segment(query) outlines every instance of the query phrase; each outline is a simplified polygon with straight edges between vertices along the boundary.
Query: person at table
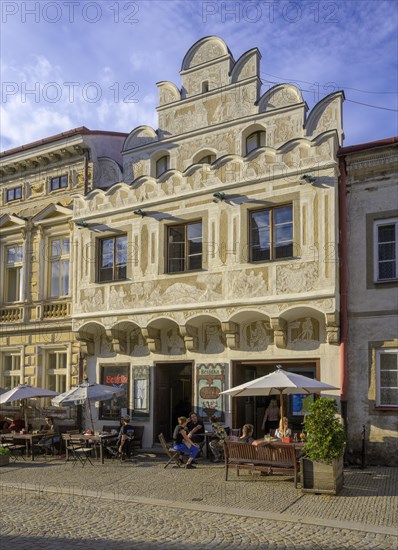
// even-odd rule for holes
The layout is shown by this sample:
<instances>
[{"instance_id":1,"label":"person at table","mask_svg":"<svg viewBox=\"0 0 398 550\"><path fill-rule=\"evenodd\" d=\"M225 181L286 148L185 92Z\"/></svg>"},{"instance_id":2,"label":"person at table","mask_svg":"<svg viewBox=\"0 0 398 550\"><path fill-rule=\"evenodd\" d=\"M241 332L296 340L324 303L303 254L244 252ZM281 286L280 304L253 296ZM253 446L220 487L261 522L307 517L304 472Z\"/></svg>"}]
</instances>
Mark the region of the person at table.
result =
<instances>
[{"instance_id":1,"label":"person at table","mask_svg":"<svg viewBox=\"0 0 398 550\"><path fill-rule=\"evenodd\" d=\"M56 446L60 444L60 435L58 426L55 423L53 417L49 416L45 418L45 425L41 428L40 432L46 435L38 441L38 445L42 448L43 452L51 451Z\"/></svg>"},{"instance_id":2,"label":"person at table","mask_svg":"<svg viewBox=\"0 0 398 550\"><path fill-rule=\"evenodd\" d=\"M292 436L292 432L290 428L288 426L288 419L287 417L283 417L280 421L279 426L275 433L275 437L279 438L277 439L281 439L284 437L290 437Z\"/></svg>"},{"instance_id":3,"label":"person at table","mask_svg":"<svg viewBox=\"0 0 398 550\"><path fill-rule=\"evenodd\" d=\"M15 432L19 433L21 431L25 429L25 424L24 420L22 420L19 414L15 413L12 420L7 429L8 432Z\"/></svg>"},{"instance_id":4,"label":"person at table","mask_svg":"<svg viewBox=\"0 0 398 550\"><path fill-rule=\"evenodd\" d=\"M238 440L239 442L248 443L253 443L254 441L253 435L254 431L254 426L251 424L245 424L242 428L242 434L239 438Z\"/></svg>"},{"instance_id":5,"label":"person at table","mask_svg":"<svg viewBox=\"0 0 398 550\"><path fill-rule=\"evenodd\" d=\"M197 414L191 411L189 418L187 426L188 436L191 441L198 443L204 443L204 437L203 435L205 431L204 424L199 418Z\"/></svg>"},{"instance_id":6,"label":"person at table","mask_svg":"<svg viewBox=\"0 0 398 550\"><path fill-rule=\"evenodd\" d=\"M221 426L213 417L212 422L212 427L213 429L212 438L209 444L209 446L213 456L212 462L216 463L220 463L220 458L223 447L224 441L228 440L228 435L226 431L223 426Z\"/></svg>"},{"instance_id":7,"label":"person at table","mask_svg":"<svg viewBox=\"0 0 398 550\"><path fill-rule=\"evenodd\" d=\"M278 427L280 419L280 412L279 408L275 399L271 399L270 403L266 409L261 427L261 429L265 431L266 435L271 430L276 430Z\"/></svg>"},{"instance_id":8,"label":"person at table","mask_svg":"<svg viewBox=\"0 0 398 550\"><path fill-rule=\"evenodd\" d=\"M180 452L180 454L189 454L188 460L185 466L188 469L192 469L196 467L192 463L196 457L201 448L188 437L188 432L187 428L188 420L185 416L178 417L178 425L175 427L173 435L174 444L173 449Z\"/></svg>"},{"instance_id":9,"label":"person at table","mask_svg":"<svg viewBox=\"0 0 398 550\"><path fill-rule=\"evenodd\" d=\"M124 454L129 455L128 443L134 438L134 428L130 424L130 419L127 415L121 418L121 427L119 432L118 441L117 445L119 454L123 455Z\"/></svg>"},{"instance_id":10,"label":"person at table","mask_svg":"<svg viewBox=\"0 0 398 550\"><path fill-rule=\"evenodd\" d=\"M6 433L8 429L9 425L9 423L6 418L2 415L0 413L0 433Z\"/></svg>"}]
</instances>

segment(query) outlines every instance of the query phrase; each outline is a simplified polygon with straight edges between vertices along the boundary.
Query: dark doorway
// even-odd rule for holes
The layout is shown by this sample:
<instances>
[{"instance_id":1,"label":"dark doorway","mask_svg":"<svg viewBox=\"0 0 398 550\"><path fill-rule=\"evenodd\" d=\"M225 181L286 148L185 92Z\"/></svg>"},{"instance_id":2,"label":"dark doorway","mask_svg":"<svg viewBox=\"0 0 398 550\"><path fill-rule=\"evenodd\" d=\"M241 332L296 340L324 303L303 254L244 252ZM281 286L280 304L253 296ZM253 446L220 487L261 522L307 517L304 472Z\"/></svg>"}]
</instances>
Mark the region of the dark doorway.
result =
<instances>
[{"instance_id":1,"label":"dark doorway","mask_svg":"<svg viewBox=\"0 0 398 550\"><path fill-rule=\"evenodd\" d=\"M191 410L192 406L192 363L157 363L155 367L155 401L154 432L154 442L157 442L159 433L163 433L166 439L170 439L177 422L178 416L187 416Z\"/></svg>"},{"instance_id":2,"label":"dark doorway","mask_svg":"<svg viewBox=\"0 0 398 550\"><path fill-rule=\"evenodd\" d=\"M275 362L265 361L251 362L247 361L237 362L233 364L233 381L232 386L236 386L268 374L276 370L276 365L282 363L283 368L288 371L292 371L311 378L318 378L319 370L319 360L309 361L284 361ZM280 403L278 394L265 397L237 397L232 399L233 423L233 427L237 428L241 428L246 422L254 425L256 437L262 437L265 431L261 429L265 412L269 404L271 399L276 399L279 407ZM284 395L284 410L286 411L289 421L289 426L298 431L302 429L303 415L295 413L293 409L293 397Z\"/></svg>"}]
</instances>

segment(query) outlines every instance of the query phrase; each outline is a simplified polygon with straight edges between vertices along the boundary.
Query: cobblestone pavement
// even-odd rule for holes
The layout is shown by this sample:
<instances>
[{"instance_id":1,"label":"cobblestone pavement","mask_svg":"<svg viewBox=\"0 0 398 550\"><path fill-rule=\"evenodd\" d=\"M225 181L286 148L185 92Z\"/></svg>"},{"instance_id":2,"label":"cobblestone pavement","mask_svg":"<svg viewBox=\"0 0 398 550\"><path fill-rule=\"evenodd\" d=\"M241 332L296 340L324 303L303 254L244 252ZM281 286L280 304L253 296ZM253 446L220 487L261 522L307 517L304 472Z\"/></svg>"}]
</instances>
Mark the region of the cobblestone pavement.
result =
<instances>
[{"instance_id":1,"label":"cobblestone pavement","mask_svg":"<svg viewBox=\"0 0 398 550\"><path fill-rule=\"evenodd\" d=\"M228 483L224 481L223 466L202 464L195 470L163 469L164 460L142 455L133 463L108 462L104 465L73 466L58 460L38 461L34 463L19 461L1 469L0 548L22 550L34 548L46 550L75 548L120 550L147 549L214 549L337 550L341 549L396 550L398 545L397 528L398 504L398 468L379 468L345 471L345 488L337 497L302 494L287 477L255 477L246 472L237 478L233 473Z\"/></svg>"}]
</instances>

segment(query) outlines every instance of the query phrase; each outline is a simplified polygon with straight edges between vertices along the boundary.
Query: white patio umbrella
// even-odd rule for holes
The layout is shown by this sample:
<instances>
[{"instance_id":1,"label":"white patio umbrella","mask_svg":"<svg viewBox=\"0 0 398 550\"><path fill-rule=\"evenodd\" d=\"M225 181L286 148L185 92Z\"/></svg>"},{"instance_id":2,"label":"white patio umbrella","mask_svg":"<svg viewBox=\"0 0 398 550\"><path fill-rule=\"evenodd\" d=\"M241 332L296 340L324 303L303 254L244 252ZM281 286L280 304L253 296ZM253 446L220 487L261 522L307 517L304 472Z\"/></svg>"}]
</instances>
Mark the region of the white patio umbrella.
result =
<instances>
[{"instance_id":1,"label":"white patio umbrella","mask_svg":"<svg viewBox=\"0 0 398 550\"><path fill-rule=\"evenodd\" d=\"M222 394L229 395L233 397L242 396L257 396L280 395L280 413L282 419L284 415L283 394L305 394L316 393L322 391L339 389L339 388L305 376L283 370L282 365L277 365L277 370L267 375L250 381L243 384L221 392Z\"/></svg>"},{"instance_id":2,"label":"white patio umbrella","mask_svg":"<svg viewBox=\"0 0 398 550\"><path fill-rule=\"evenodd\" d=\"M20 384L14 388L0 395L0 404L3 404L19 400L23 401L22 402L23 412L25 423L25 428L28 429L27 399L45 397L53 397L59 395L59 393L54 391L41 388L35 387L25 384Z\"/></svg>"},{"instance_id":3,"label":"white patio umbrella","mask_svg":"<svg viewBox=\"0 0 398 550\"><path fill-rule=\"evenodd\" d=\"M114 386L102 385L95 383L91 384L87 381L76 386L52 399L52 405L57 406L69 406L86 404L88 408L93 432L94 430L94 426L91 408L90 401L105 401L111 399L120 395L124 392L124 388L119 386Z\"/></svg>"}]
</instances>

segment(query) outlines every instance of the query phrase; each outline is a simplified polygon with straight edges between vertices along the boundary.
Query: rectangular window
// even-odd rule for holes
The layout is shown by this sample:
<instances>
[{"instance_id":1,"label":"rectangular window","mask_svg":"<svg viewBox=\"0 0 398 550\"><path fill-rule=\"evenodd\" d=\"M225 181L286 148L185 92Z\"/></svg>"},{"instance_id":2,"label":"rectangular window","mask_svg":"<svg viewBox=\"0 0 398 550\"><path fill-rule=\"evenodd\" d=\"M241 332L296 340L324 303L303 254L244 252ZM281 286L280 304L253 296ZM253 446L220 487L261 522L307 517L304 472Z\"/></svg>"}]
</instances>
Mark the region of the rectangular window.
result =
<instances>
[{"instance_id":1,"label":"rectangular window","mask_svg":"<svg viewBox=\"0 0 398 550\"><path fill-rule=\"evenodd\" d=\"M49 390L56 391L63 394L67 389L67 353L64 351L58 351L54 352L49 352L47 355L47 387Z\"/></svg>"},{"instance_id":2,"label":"rectangular window","mask_svg":"<svg viewBox=\"0 0 398 550\"><path fill-rule=\"evenodd\" d=\"M376 383L377 389L376 406L398 407L398 349L385 349L376 351Z\"/></svg>"},{"instance_id":3,"label":"rectangular window","mask_svg":"<svg viewBox=\"0 0 398 550\"><path fill-rule=\"evenodd\" d=\"M380 220L375 222L374 229L374 253L375 263L374 270L375 282L379 282L395 280L398 278L398 219Z\"/></svg>"},{"instance_id":4,"label":"rectangular window","mask_svg":"<svg viewBox=\"0 0 398 550\"><path fill-rule=\"evenodd\" d=\"M127 270L127 235L122 235L122 236L106 238L99 241L99 253L98 276L98 281L102 282L122 280L126 280Z\"/></svg>"},{"instance_id":5,"label":"rectangular window","mask_svg":"<svg viewBox=\"0 0 398 550\"><path fill-rule=\"evenodd\" d=\"M60 176L54 177L50 179L50 191L66 188L68 187L68 176L66 175L62 175Z\"/></svg>"},{"instance_id":6,"label":"rectangular window","mask_svg":"<svg viewBox=\"0 0 398 550\"><path fill-rule=\"evenodd\" d=\"M122 415L130 414L133 411L129 411L128 406L129 401L128 397L129 379L129 366L125 365L115 365L109 366L102 366L101 373L101 383L105 385L114 386L118 388L121 387L126 391L120 396L114 397L110 400L101 402L100 415L100 419L107 420L119 420Z\"/></svg>"},{"instance_id":7,"label":"rectangular window","mask_svg":"<svg viewBox=\"0 0 398 550\"><path fill-rule=\"evenodd\" d=\"M283 206L250 212L250 261L254 262L293 257L293 210L292 205Z\"/></svg>"},{"instance_id":8,"label":"rectangular window","mask_svg":"<svg viewBox=\"0 0 398 550\"><path fill-rule=\"evenodd\" d=\"M168 227L168 273L172 273L197 270L202 268L202 222L195 222L184 224Z\"/></svg>"},{"instance_id":9,"label":"rectangular window","mask_svg":"<svg viewBox=\"0 0 398 550\"><path fill-rule=\"evenodd\" d=\"M10 189L7 189L6 194L6 202L10 202L16 200L18 200L22 198L22 186L21 186Z\"/></svg>"},{"instance_id":10,"label":"rectangular window","mask_svg":"<svg viewBox=\"0 0 398 550\"><path fill-rule=\"evenodd\" d=\"M3 355L3 376L4 378L2 384L4 388L8 390L14 388L20 384L21 376L21 355L18 353L8 353Z\"/></svg>"},{"instance_id":11,"label":"rectangular window","mask_svg":"<svg viewBox=\"0 0 398 550\"><path fill-rule=\"evenodd\" d=\"M69 271L70 241L68 237L60 237L55 239L50 240L49 251L50 281L50 297L53 298L68 295L69 291Z\"/></svg>"},{"instance_id":12,"label":"rectangular window","mask_svg":"<svg viewBox=\"0 0 398 550\"><path fill-rule=\"evenodd\" d=\"M22 279L23 257L23 245L13 245L6 248L5 255L6 255L5 278L5 302L14 302L22 300Z\"/></svg>"}]
</instances>

